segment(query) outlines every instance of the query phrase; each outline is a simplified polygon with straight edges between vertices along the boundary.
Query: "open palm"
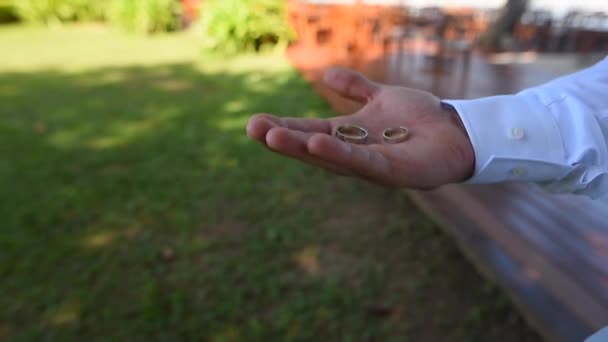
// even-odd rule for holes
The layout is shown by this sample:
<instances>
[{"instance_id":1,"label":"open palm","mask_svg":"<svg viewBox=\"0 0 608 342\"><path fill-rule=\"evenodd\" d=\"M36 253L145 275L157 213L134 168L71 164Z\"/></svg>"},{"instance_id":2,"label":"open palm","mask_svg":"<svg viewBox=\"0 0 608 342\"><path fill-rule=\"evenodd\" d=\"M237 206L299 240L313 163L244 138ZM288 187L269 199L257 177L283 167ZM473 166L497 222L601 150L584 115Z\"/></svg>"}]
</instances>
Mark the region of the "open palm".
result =
<instances>
[{"instance_id":1,"label":"open palm","mask_svg":"<svg viewBox=\"0 0 608 342\"><path fill-rule=\"evenodd\" d=\"M364 104L363 108L352 115L323 119L277 117L269 114L257 114L252 117L247 126L248 135L277 153L318 166L339 174L358 177L377 183L390 186L424 189L432 188L443 184L462 181L471 176L474 168L474 153L468 136L457 114L442 107L439 99L430 93L409 88L383 85L372 82L356 72L345 69L330 69L325 76L325 82L340 95ZM341 141L333 135L338 125L354 124L365 128L370 133L366 145L351 144ZM383 143L382 133L386 128L406 126L410 132L409 140L396 144Z\"/></svg>"}]
</instances>

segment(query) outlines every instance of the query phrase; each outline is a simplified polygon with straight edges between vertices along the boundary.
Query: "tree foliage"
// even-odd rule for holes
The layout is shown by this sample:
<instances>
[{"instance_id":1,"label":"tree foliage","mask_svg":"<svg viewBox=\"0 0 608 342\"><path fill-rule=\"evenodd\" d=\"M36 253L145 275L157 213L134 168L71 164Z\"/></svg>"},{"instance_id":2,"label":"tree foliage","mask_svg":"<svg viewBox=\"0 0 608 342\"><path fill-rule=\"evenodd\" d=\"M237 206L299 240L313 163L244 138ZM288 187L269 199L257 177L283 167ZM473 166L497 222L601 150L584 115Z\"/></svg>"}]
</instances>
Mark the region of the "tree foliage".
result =
<instances>
[{"instance_id":1,"label":"tree foliage","mask_svg":"<svg viewBox=\"0 0 608 342\"><path fill-rule=\"evenodd\" d=\"M285 6L286 1L280 0L209 0L203 4L201 11L200 26L203 37L204 48L208 50L217 51L230 54L239 52L258 51L268 48L285 47L294 35L286 19Z\"/></svg>"}]
</instances>

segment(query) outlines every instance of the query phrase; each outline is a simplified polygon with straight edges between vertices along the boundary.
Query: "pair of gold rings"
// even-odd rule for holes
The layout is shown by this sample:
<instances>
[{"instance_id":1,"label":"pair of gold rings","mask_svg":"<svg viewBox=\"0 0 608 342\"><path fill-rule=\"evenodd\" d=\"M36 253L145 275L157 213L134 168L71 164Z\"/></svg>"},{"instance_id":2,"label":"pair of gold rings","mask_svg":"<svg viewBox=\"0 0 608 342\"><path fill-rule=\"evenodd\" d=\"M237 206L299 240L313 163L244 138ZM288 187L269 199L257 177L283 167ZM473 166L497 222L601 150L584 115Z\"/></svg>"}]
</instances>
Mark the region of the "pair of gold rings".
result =
<instances>
[{"instance_id":1,"label":"pair of gold rings","mask_svg":"<svg viewBox=\"0 0 608 342\"><path fill-rule=\"evenodd\" d=\"M341 140L349 143L360 144L366 144L369 134L365 128L355 125L341 125L336 128L335 135ZM384 129L382 136L385 143L394 144L404 142L409 136L409 131L406 127L401 126Z\"/></svg>"}]
</instances>

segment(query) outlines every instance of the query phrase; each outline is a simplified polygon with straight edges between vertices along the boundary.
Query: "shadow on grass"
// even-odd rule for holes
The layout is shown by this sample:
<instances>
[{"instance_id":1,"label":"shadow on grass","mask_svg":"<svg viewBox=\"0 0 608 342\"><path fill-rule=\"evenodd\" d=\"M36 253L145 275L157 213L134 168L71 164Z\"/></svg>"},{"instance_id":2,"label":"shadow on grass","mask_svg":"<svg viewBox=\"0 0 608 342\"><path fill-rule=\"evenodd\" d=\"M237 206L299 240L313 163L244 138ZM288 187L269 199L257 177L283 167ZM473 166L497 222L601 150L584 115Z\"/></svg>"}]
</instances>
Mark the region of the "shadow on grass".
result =
<instances>
[{"instance_id":1,"label":"shadow on grass","mask_svg":"<svg viewBox=\"0 0 608 342\"><path fill-rule=\"evenodd\" d=\"M122 339L286 340L401 339L411 336L445 339L535 339L493 286L478 286L482 281L450 242L412 206L402 193L329 176L322 172L275 156L245 138L244 126L250 113L265 111L296 116L324 116L329 109L294 71L202 72L189 63L150 67L107 68L77 73L48 70L29 73L4 73L0 75L0 141L0 215L3 224L0 233L0 338L81 340L87 338Z\"/></svg>"},{"instance_id":2,"label":"shadow on grass","mask_svg":"<svg viewBox=\"0 0 608 342\"><path fill-rule=\"evenodd\" d=\"M316 114L325 109L320 101L301 89L306 86L293 74L282 75L257 73L241 74L201 74L188 65L171 65L162 67L105 69L87 73L71 74L51 71L28 74L4 74L0 76L0 92L7 98L2 107L2 151L7 158L1 168L5 190L18 185L30 191L9 191L7 200L9 225L44 226L62 218L57 215L85 206L91 217L106 210L145 210L139 201L163 203L168 199L186 201L193 185L187 181L204 176L204 183L199 187L221 190L209 195L221 195L232 189L239 192L256 190L247 185L267 174L263 163L273 158L259 153L259 147L246 140L244 128L248 115L265 109L278 112L293 111L295 102L303 105L294 115ZM239 185L221 183L234 177L245 177Z\"/></svg>"}]
</instances>

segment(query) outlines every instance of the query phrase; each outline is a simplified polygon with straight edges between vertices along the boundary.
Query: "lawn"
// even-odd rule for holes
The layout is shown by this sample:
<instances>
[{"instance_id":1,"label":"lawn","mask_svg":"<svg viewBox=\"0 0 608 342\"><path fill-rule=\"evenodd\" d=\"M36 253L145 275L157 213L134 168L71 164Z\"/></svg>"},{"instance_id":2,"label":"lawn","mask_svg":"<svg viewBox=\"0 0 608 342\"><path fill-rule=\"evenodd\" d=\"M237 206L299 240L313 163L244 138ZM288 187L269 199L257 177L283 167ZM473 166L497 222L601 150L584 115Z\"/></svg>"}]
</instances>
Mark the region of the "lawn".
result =
<instances>
[{"instance_id":1,"label":"lawn","mask_svg":"<svg viewBox=\"0 0 608 342\"><path fill-rule=\"evenodd\" d=\"M497 287L483 279L463 257L451 239L412 205L405 193L342 178L276 156L246 138L243 129L249 114L262 111L309 117L331 115L328 107L281 56L247 56L224 58L201 55L196 37L186 33L145 38L121 34L98 26L70 26L53 30L7 26L0 28L0 192L0 340L123 341L527 341L539 341Z\"/></svg>"}]
</instances>

